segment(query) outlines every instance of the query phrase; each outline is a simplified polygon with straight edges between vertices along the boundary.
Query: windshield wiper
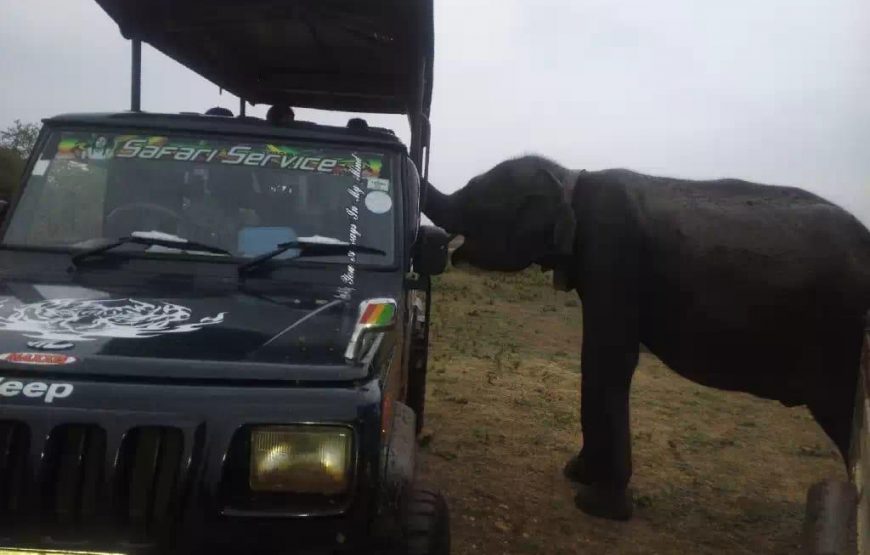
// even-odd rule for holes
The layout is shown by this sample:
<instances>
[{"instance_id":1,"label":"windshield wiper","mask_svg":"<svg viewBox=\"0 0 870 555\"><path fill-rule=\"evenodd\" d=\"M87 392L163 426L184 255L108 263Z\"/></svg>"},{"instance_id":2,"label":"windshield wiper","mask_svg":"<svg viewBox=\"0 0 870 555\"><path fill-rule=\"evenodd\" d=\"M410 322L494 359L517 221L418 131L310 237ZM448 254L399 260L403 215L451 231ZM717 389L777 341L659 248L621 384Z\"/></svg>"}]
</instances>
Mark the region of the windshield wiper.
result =
<instances>
[{"instance_id":1,"label":"windshield wiper","mask_svg":"<svg viewBox=\"0 0 870 555\"><path fill-rule=\"evenodd\" d=\"M232 253L222 248L183 239L149 237L147 236L137 236L133 235L120 238L100 246L89 249L73 255L71 260L74 267L84 260L101 254L124 244L136 244L148 246L159 246L191 252L204 252L223 255L232 256Z\"/></svg>"},{"instance_id":2,"label":"windshield wiper","mask_svg":"<svg viewBox=\"0 0 870 555\"><path fill-rule=\"evenodd\" d=\"M385 251L372 247L341 242L323 242L299 240L277 244L276 248L249 261L241 264L238 268L239 274L242 275L258 267L291 249L296 249L300 251L299 256L329 256L346 254L350 251L371 254L386 255Z\"/></svg>"}]
</instances>

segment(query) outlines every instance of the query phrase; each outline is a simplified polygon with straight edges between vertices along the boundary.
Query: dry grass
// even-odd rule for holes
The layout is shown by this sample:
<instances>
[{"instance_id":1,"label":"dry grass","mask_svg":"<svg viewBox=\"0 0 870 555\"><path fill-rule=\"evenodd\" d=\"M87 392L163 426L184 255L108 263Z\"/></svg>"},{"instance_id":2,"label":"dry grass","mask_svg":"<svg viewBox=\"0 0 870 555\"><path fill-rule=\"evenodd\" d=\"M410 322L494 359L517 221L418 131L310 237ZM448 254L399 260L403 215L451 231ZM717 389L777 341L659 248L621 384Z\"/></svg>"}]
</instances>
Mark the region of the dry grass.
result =
<instances>
[{"instance_id":1,"label":"dry grass","mask_svg":"<svg viewBox=\"0 0 870 555\"><path fill-rule=\"evenodd\" d=\"M455 554L670 553L794 553L798 550L805 492L814 480L845 474L831 444L804 409L791 409L746 395L721 392L690 383L669 371L654 356L644 353L633 386L634 487L638 508L633 522L616 523L590 518L574 508L571 486L561 476L561 466L579 447L579 358L582 321L576 296L552 291L547 276L531 271L510 275L483 274L452 269L436 282L428 395L427 443L422 453L425 478L445 491L451 504Z\"/></svg>"}]
</instances>

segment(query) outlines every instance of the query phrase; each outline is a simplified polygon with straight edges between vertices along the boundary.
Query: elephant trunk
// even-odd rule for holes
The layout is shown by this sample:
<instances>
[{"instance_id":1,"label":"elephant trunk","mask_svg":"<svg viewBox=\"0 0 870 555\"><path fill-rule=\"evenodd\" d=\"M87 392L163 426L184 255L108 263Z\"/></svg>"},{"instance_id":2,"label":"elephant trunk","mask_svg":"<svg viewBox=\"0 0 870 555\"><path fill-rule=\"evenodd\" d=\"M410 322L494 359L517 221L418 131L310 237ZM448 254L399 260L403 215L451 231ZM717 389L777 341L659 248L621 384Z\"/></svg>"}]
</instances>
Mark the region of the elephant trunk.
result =
<instances>
[{"instance_id":1,"label":"elephant trunk","mask_svg":"<svg viewBox=\"0 0 870 555\"><path fill-rule=\"evenodd\" d=\"M438 226L451 233L457 233L461 232L457 228L457 218L455 212L455 208L452 197L440 191L427 181L424 182L423 210L424 214L428 217Z\"/></svg>"}]
</instances>

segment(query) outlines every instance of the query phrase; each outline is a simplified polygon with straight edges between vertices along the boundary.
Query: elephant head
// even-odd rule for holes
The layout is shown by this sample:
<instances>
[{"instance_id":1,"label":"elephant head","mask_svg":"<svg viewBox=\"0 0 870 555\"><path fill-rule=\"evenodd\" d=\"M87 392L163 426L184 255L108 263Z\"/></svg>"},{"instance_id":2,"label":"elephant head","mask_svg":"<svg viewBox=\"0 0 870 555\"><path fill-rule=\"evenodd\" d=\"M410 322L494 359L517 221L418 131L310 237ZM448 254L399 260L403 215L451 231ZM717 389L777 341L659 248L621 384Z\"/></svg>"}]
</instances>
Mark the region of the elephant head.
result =
<instances>
[{"instance_id":1,"label":"elephant head","mask_svg":"<svg viewBox=\"0 0 870 555\"><path fill-rule=\"evenodd\" d=\"M423 211L434 223L449 232L463 236L464 242L452 255L453 264L467 263L485 270L506 271L519 271L536 262L546 266L553 257L570 255L573 249L575 230L575 219L563 186L569 178L570 172L557 164L538 156L526 156L501 163L485 173L474 178L463 188L450 195L443 194L428 183Z\"/></svg>"}]
</instances>

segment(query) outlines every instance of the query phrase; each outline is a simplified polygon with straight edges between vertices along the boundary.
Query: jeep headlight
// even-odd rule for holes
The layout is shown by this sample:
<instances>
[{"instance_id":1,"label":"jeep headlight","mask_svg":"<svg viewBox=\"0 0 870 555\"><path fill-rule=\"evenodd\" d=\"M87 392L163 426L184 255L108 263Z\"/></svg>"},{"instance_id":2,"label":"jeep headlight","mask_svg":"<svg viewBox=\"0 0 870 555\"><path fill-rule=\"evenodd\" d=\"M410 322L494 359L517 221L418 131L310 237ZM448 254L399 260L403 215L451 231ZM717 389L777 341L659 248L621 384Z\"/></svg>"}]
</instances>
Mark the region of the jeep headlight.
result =
<instances>
[{"instance_id":1,"label":"jeep headlight","mask_svg":"<svg viewBox=\"0 0 870 555\"><path fill-rule=\"evenodd\" d=\"M273 426L252 428L251 435L250 488L256 492L265 492L334 495L345 493L350 486L351 476L353 433L350 428L331 426L301 426Z\"/></svg>"}]
</instances>

